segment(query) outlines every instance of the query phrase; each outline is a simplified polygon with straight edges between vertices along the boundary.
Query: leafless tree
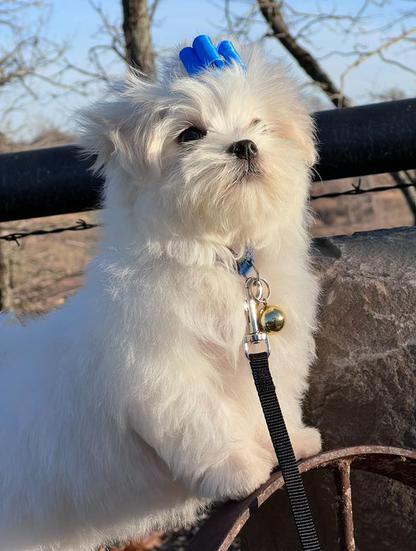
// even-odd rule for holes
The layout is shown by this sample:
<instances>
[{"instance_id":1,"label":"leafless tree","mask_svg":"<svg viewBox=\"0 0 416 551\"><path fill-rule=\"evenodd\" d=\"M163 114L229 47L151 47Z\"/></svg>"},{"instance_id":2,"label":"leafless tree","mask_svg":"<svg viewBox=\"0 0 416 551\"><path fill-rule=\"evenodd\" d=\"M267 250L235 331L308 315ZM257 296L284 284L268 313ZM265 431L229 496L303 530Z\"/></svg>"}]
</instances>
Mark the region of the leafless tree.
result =
<instances>
[{"instance_id":1,"label":"leafless tree","mask_svg":"<svg viewBox=\"0 0 416 551\"><path fill-rule=\"evenodd\" d=\"M155 68L155 59L151 37L151 30L152 16L148 8L147 0L122 0L123 10L123 30L125 38L125 43L126 57L129 64L137 68L150 77L154 76ZM152 13L156 9L157 1L152 4Z\"/></svg>"},{"instance_id":2,"label":"leafless tree","mask_svg":"<svg viewBox=\"0 0 416 551\"><path fill-rule=\"evenodd\" d=\"M153 0L150 4L145 0L120 0L120 17L113 22L98 0L89 0L89 4L98 15L97 43L88 50L88 63L81 65L72 59L67 44L58 44L45 37L45 29L48 18L48 4L41 0L6 0L0 4L0 33L2 28L11 35L6 46L0 46L0 100L4 99L0 116L0 125L6 128L7 122L16 111L23 110L26 101L37 97L37 80L47 83L50 96L62 98L75 94L89 96L92 88L110 83L112 79L112 71L119 74L120 62L132 65L151 77L154 77L155 57L151 37L151 28L160 0ZM27 24L19 23L31 9L37 13L30 18L36 22L29 28ZM7 92L13 89L13 95Z\"/></svg>"},{"instance_id":3,"label":"leafless tree","mask_svg":"<svg viewBox=\"0 0 416 551\"><path fill-rule=\"evenodd\" d=\"M389 20L379 24L378 19L389 5L388 0L363 0L355 10L348 3L332 2L326 9L322 6L319 10L313 2L303 9L297 8L297 3L286 0L248 0L245 14L241 10L241 2L237 9L233 4L233 0L224 0L225 25L220 30L230 32L249 40L277 40L306 73L310 80L304 85L312 85L322 93L337 107L345 107L352 104L353 100L347 96L345 89L350 76L360 67L374 59L380 61L380 66L389 65L405 73L416 75L416 12L409 1L409 8L397 10ZM327 60L338 59L341 70L337 79L324 68ZM330 31L334 38L330 46L320 44L318 40L323 31ZM408 62L403 63L400 53L407 53ZM415 54L411 57L412 50Z\"/></svg>"},{"instance_id":4,"label":"leafless tree","mask_svg":"<svg viewBox=\"0 0 416 551\"><path fill-rule=\"evenodd\" d=\"M89 0L89 4L98 16L99 24L97 35L97 43L88 50L88 66L81 66L77 63L72 61L68 56L64 58L61 73L66 74L71 71L76 78L72 82L72 89L80 94L88 95L91 85L97 86L100 82L106 84L112 81L111 68L116 64L119 70L119 63L128 64L133 66L152 78L155 73L155 54L151 37L151 30L160 0L155 0L150 4L145 0L121 0L120 4L122 17L112 20L106 12L101 3L95 0Z\"/></svg>"},{"instance_id":5,"label":"leafless tree","mask_svg":"<svg viewBox=\"0 0 416 551\"><path fill-rule=\"evenodd\" d=\"M7 127L10 115L21 108L27 99L37 97L37 86L41 80L52 83L53 79L46 71L59 61L66 48L66 44L59 44L47 38L46 33L46 26L49 15L49 5L39 0L4 0L0 5L0 33L2 37L0 44L0 100L2 104L0 123L3 128ZM29 14L32 23L28 25ZM8 93L13 88L13 94Z\"/></svg>"},{"instance_id":6,"label":"leafless tree","mask_svg":"<svg viewBox=\"0 0 416 551\"><path fill-rule=\"evenodd\" d=\"M351 104L350 100L344 96L326 72L315 58L308 50L301 46L299 42L289 29L283 14L282 8L283 2L277 2L273 0L258 0L258 6L271 31L272 36L276 37L280 42L310 77L325 93L336 107L346 107Z\"/></svg>"}]
</instances>

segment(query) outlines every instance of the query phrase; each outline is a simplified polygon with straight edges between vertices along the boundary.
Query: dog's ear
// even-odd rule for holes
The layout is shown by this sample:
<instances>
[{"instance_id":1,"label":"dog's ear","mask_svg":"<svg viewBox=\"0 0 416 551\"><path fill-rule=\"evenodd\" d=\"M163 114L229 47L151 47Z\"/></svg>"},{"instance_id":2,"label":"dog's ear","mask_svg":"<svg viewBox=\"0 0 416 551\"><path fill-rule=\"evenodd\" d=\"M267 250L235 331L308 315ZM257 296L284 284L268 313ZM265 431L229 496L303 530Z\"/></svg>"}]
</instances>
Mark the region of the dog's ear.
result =
<instances>
[{"instance_id":1,"label":"dog's ear","mask_svg":"<svg viewBox=\"0 0 416 551\"><path fill-rule=\"evenodd\" d=\"M274 101L274 109L276 125L278 132L283 138L292 142L300 151L307 166L311 167L317 160L316 139L314 121L306 109L305 102L301 96L295 81L288 77L287 72L285 73L280 65L276 70L275 89L276 98Z\"/></svg>"},{"instance_id":2,"label":"dog's ear","mask_svg":"<svg viewBox=\"0 0 416 551\"><path fill-rule=\"evenodd\" d=\"M99 173L104 172L106 164L115 156L122 166L127 169L132 166L158 164L163 143L161 137L160 124L163 119L163 108L157 102L157 87L133 71L128 76L125 82L114 87L109 99L97 103L81 112L79 119L81 131L78 145L89 155L96 157L92 168Z\"/></svg>"},{"instance_id":3,"label":"dog's ear","mask_svg":"<svg viewBox=\"0 0 416 551\"><path fill-rule=\"evenodd\" d=\"M279 126L282 132L284 138L293 142L301 149L306 164L310 167L314 165L318 158L315 142L315 127L312 119L308 113L303 109L295 109L291 117L285 120L280 119Z\"/></svg>"},{"instance_id":4,"label":"dog's ear","mask_svg":"<svg viewBox=\"0 0 416 551\"><path fill-rule=\"evenodd\" d=\"M123 122L125 114L125 109L122 109L123 105L116 97L114 99L98 102L88 108L81 111L78 118L80 130L78 144L83 149L86 154L95 158L93 166L93 170L98 173L102 172L105 166L112 156L121 148L125 147L124 142L121 138L120 128Z\"/></svg>"}]
</instances>

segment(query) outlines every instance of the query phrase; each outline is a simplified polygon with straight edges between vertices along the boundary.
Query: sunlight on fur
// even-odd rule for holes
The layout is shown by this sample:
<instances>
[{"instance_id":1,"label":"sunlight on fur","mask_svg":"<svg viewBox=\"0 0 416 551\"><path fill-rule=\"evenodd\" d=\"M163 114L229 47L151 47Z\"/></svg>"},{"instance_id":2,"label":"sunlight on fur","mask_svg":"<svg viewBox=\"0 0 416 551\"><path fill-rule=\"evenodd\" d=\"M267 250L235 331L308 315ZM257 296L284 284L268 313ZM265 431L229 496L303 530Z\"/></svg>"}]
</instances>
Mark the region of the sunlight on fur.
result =
<instances>
[{"instance_id":1,"label":"sunlight on fur","mask_svg":"<svg viewBox=\"0 0 416 551\"><path fill-rule=\"evenodd\" d=\"M303 425L301 405L314 352L313 336L318 287L310 266L307 202L311 166L315 160L313 125L286 68L266 61L262 50L240 50L248 71L236 65L224 70L208 70L197 77L187 77L176 55L165 65L159 82L151 84L133 71L102 100L81 115L81 145L87 154L97 155L94 168L105 176L102 242L97 256L88 269L85 287L62 308L23 326L3 315L0 344L0 549L10 551L91 550L104 540L123 539L194 522L199 510L211 501L244 498L268 478L276 460L242 346L245 330L243 278L236 272L234 254L241 256L249 245L256 249L256 266L272 287L271 302L282 307L288 321L280 334L271 338L271 367L297 458L312 455L321 450L318 430ZM254 155L240 159L233 145L249 139Z\"/></svg>"}]
</instances>

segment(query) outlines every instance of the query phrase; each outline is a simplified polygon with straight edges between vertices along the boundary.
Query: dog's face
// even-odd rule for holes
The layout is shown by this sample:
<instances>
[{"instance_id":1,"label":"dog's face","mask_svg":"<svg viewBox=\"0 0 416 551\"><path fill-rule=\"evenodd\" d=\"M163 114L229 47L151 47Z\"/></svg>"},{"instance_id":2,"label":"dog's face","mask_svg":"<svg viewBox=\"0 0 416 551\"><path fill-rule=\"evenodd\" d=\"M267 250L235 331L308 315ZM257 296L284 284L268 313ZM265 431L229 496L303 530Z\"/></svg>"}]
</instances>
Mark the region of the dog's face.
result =
<instances>
[{"instance_id":1,"label":"dog's face","mask_svg":"<svg viewBox=\"0 0 416 551\"><path fill-rule=\"evenodd\" d=\"M230 245L253 244L263 239L280 224L289 222L300 223L308 185L308 170L315 160L312 124L283 68L265 64L260 53L246 56L247 70L236 65L223 70L207 70L196 78L180 74L165 80L164 84L150 84L131 74L126 86L118 93L114 102L104 102L88 114L86 147L99 155L98 165L118 166L129 181L137 185L139 203L145 193L152 197L159 215L177 230L194 235L219 236Z\"/></svg>"}]
</instances>

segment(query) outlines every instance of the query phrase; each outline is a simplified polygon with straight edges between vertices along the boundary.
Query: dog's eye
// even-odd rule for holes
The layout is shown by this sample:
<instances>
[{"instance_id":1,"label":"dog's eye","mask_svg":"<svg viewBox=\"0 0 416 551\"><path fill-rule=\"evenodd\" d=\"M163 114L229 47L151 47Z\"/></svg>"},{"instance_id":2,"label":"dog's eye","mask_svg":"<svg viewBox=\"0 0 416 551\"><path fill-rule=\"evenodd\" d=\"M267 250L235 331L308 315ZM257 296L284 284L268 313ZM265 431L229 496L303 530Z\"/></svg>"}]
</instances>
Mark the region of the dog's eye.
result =
<instances>
[{"instance_id":1,"label":"dog's eye","mask_svg":"<svg viewBox=\"0 0 416 551\"><path fill-rule=\"evenodd\" d=\"M178 142L181 143L191 141L198 140L202 138L206 135L206 131L200 129L194 126L192 126L183 131L178 137Z\"/></svg>"},{"instance_id":2,"label":"dog's eye","mask_svg":"<svg viewBox=\"0 0 416 551\"><path fill-rule=\"evenodd\" d=\"M259 132L263 134L267 133L270 129L269 125L265 122L258 118L256 118L251 121L250 126L251 128L255 127Z\"/></svg>"}]
</instances>

